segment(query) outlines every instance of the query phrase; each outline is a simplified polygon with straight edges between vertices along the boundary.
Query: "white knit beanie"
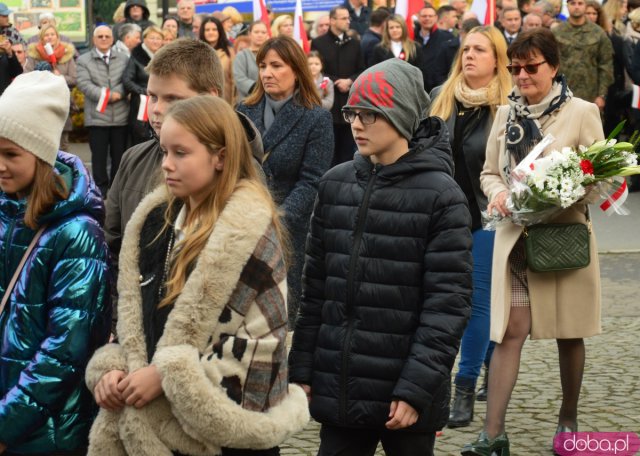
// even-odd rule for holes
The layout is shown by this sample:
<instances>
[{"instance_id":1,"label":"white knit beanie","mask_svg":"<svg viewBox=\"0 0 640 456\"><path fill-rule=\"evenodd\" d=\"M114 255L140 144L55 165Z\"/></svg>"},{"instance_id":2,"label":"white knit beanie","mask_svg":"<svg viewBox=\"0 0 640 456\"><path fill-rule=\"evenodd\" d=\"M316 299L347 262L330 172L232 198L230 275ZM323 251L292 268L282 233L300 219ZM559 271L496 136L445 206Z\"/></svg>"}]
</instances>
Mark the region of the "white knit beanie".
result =
<instances>
[{"instance_id":1,"label":"white knit beanie","mask_svg":"<svg viewBox=\"0 0 640 456\"><path fill-rule=\"evenodd\" d=\"M47 71L34 71L17 76L0 97L0 137L4 137L48 163L54 166L57 155L62 132L69 113L70 101L70 93L64 78Z\"/></svg>"}]
</instances>

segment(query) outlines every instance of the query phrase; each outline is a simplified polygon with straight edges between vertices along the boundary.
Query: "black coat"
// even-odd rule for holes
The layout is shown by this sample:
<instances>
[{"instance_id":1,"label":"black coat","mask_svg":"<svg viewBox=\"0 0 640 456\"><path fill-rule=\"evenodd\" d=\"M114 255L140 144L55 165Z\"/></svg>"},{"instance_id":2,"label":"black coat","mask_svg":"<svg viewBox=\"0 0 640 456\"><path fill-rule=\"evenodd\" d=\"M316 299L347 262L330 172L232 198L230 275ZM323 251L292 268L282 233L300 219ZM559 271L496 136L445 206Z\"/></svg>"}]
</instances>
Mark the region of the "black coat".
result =
<instances>
[{"instance_id":1,"label":"black coat","mask_svg":"<svg viewBox=\"0 0 640 456\"><path fill-rule=\"evenodd\" d=\"M394 399L406 401L420 413L418 421L409 431L435 431L447 423L450 394L450 374L471 308L472 271L470 217L465 197L452 177L453 166L446 128L442 120L433 117L423 121L410 146L411 150L395 163L387 166L374 165L358 153L353 161L336 166L322 178L308 236L301 311L296 325L289 361L291 381L312 386L311 415L321 423L356 428L383 429L388 418L390 402Z\"/></svg>"},{"instance_id":2,"label":"black coat","mask_svg":"<svg viewBox=\"0 0 640 456\"><path fill-rule=\"evenodd\" d=\"M0 96L8 86L9 86L13 79L22 73L23 69L17 58L14 54L10 59L5 52L4 54L0 54Z\"/></svg>"},{"instance_id":3,"label":"black coat","mask_svg":"<svg viewBox=\"0 0 640 456\"><path fill-rule=\"evenodd\" d=\"M455 102L453 114L445 120L449 133L450 142L454 156L458 153L463 157L472 190L473 195L465 194L467 201L476 201L476 206L473 210L474 218L472 227L474 230L481 227L480 213L486 209L488 202L487 198L480 187L480 175L485 161L487 140L493 123L493 118L489 106L484 106L464 114L468 119L464 127L462 138L456 142L456 123L459 119L459 104ZM438 87L431 92L430 97L433 102L440 93L441 87Z\"/></svg>"},{"instance_id":4,"label":"black coat","mask_svg":"<svg viewBox=\"0 0 640 456\"><path fill-rule=\"evenodd\" d=\"M448 46L447 42L455 37L452 33L442 30L436 28L431 31L429 39L425 45L420 34L420 29L417 28L414 35L417 46L422 53L421 58L421 62L424 81L426 91L429 92L434 88L442 84L447 78L450 69L447 65L443 52L444 48Z\"/></svg>"},{"instance_id":5,"label":"black coat","mask_svg":"<svg viewBox=\"0 0 640 456\"><path fill-rule=\"evenodd\" d=\"M362 35L361 40L361 48L365 65L367 68L373 65L372 60L374 48L380 43L382 38L380 34L373 31L369 29Z\"/></svg>"},{"instance_id":6,"label":"black coat","mask_svg":"<svg viewBox=\"0 0 640 456\"><path fill-rule=\"evenodd\" d=\"M323 58L324 63L323 74L334 82L339 79L348 78L355 81L359 75L365 68L364 61L360 45L360 41L351 37L347 37L342 41L329 30L326 34L317 38L312 41L311 49L319 52ZM346 103L348 98L348 93L343 93L335 87L334 96L334 104L331 110L333 119L333 123L346 124L342 116L341 109Z\"/></svg>"},{"instance_id":7,"label":"black coat","mask_svg":"<svg viewBox=\"0 0 640 456\"><path fill-rule=\"evenodd\" d=\"M140 105L140 95L146 95L149 76L145 69L151 59L147 53L142 47L142 43L133 49L122 77L123 83L127 93L131 94L129 117L129 125L135 133L141 137L146 136L147 123L137 120L137 116Z\"/></svg>"},{"instance_id":8,"label":"black coat","mask_svg":"<svg viewBox=\"0 0 640 456\"><path fill-rule=\"evenodd\" d=\"M350 29L354 30L358 33L360 37L368 30L370 23L371 9L366 5L361 7L360 15L358 16L348 0L347 0L340 6L349 10L350 20Z\"/></svg>"},{"instance_id":9,"label":"black coat","mask_svg":"<svg viewBox=\"0 0 640 456\"><path fill-rule=\"evenodd\" d=\"M382 44L377 44L379 45L375 46L371 60L371 66L375 65L383 61L391 59L395 57L392 51L387 48L382 46ZM421 54L420 50L416 47L416 52L412 58L408 59L403 59L412 65L421 68Z\"/></svg>"}]
</instances>

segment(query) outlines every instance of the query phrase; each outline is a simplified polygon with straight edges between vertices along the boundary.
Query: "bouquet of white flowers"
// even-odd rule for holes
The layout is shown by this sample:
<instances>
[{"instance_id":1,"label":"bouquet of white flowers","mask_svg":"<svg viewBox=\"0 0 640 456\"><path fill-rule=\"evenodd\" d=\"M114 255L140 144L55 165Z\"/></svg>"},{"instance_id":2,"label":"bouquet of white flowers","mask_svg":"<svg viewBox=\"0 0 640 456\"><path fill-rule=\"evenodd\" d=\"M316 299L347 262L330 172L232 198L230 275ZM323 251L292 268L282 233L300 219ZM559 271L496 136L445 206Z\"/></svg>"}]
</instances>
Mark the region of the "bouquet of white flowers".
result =
<instances>
[{"instance_id":1,"label":"bouquet of white flowers","mask_svg":"<svg viewBox=\"0 0 640 456\"><path fill-rule=\"evenodd\" d=\"M517 225L528 226L547 221L558 212L573 205L591 191L597 191L605 201L600 207L606 211L605 207L613 207L617 213L623 214L628 213L622 207L625 198L620 198L626 189L624 176L640 174L640 168L637 164L637 157L634 151L638 142L632 138L632 142L618 142L611 138L620 131L617 127L608 139L594 143L591 147L580 146L577 150L570 147L563 147L560 151L554 150L543 157L538 158L544 149L555 140L549 134L523 159L511 173L509 193L506 204L512 214L507 218ZM492 230L505 218L496 213L489 214L485 211L483 215L486 230Z\"/></svg>"}]
</instances>

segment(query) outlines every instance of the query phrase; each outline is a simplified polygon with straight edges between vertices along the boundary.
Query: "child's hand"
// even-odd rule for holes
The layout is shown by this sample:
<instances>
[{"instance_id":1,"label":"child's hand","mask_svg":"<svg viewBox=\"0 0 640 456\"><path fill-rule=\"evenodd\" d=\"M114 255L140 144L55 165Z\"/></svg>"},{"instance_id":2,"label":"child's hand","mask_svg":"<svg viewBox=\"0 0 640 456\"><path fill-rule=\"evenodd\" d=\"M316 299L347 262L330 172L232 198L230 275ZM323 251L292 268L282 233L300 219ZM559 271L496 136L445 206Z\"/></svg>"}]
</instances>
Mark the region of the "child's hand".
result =
<instances>
[{"instance_id":1,"label":"child's hand","mask_svg":"<svg viewBox=\"0 0 640 456\"><path fill-rule=\"evenodd\" d=\"M126 377L126 372L119 370L113 370L104 374L94 389L94 396L97 404L101 407L111 411L116 411L122 408L125 404L124 399L117 386L122 379Z\"/></svg>"},{"instance_id":2,"label":"child's hand","mask_svg":"<svg viewBox=\"0 0 640 456\"><path fill-rule=\"evenodd\" d=\"M126 376L118 385L118 389L121 393L126 404L139 409L156 398L163 394L160 375L157 369L153 364L135 371Z\"/></svg>"},{"instance_id":3,"label":"child's hand","mask_svg":"<svg viewBox=\"0 0 640 456\"><path fill-rule=\"evenodd\" d=\"M418 418L418 412L410 405L407 402L395 400L391 402L389 417L390 419L385 425L387 429L394 430L405 428L414 424Z\"/></svg>"}]
</instances>

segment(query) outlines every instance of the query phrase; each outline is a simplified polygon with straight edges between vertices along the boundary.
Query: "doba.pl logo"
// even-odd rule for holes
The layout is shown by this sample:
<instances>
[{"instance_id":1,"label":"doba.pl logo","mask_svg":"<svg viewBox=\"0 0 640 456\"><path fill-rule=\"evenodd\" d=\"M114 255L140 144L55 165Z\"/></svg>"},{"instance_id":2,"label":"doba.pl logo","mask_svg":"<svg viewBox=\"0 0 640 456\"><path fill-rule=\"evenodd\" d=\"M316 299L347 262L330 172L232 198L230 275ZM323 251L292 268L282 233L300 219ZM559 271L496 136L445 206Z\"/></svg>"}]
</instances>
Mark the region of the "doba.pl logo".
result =
<instances>
[{"instance_id":1,"label":"doba.pl logo","mask_svg":"<svg viewBox=\"0 0 640 456\"><path fill-rule=\"evenodd\" d=\"M611 455L622 456L632 456L637 454L640 449L640 439L637 434L630 432L565 432L557 435L554 439L554 447L555 453L561 456L607 456Z\"/></svg>"}]
</instances>

